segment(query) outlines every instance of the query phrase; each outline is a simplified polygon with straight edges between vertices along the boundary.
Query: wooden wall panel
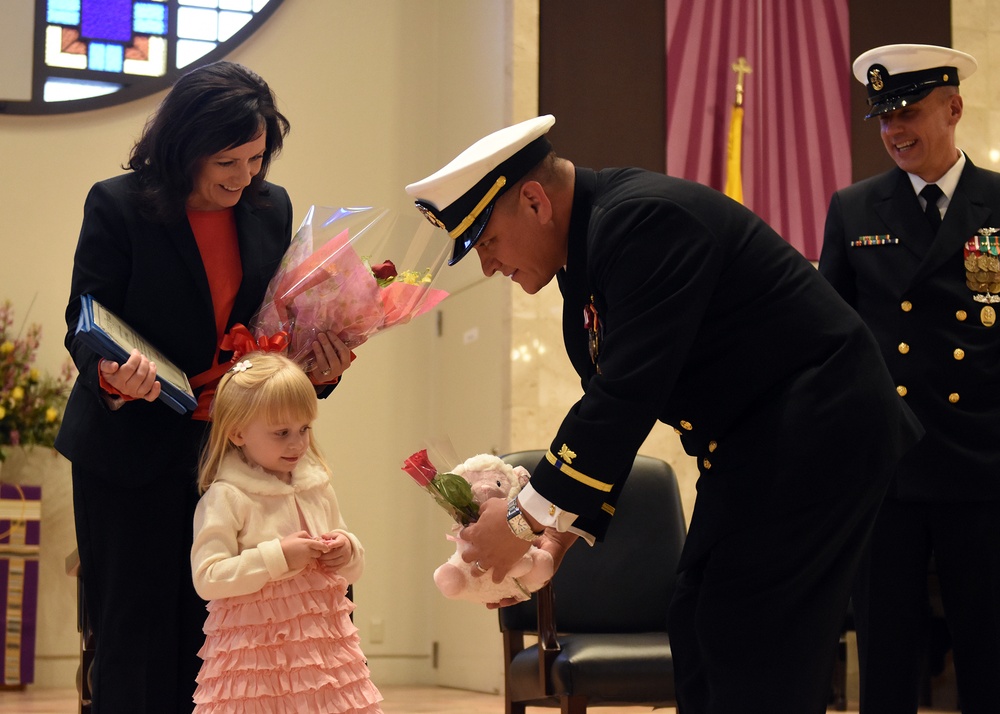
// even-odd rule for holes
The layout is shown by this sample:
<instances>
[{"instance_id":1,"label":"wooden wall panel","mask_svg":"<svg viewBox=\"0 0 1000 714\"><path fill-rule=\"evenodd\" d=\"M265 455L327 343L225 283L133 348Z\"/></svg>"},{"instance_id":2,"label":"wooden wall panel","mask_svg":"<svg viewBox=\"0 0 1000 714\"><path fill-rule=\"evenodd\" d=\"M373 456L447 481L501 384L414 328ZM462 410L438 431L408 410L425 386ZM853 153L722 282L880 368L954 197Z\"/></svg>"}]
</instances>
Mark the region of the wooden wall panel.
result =
<instances>
[{"instance_id":1,"label":"wooden wall panel","mask_svg":"<svg viewBox=\"0 0 1000 714\"><path fill-rule=\"evenodd\" d=\"M635 166L665 172L665 0L540 0L539 112L553 114L557 121L550 134L557 152L580 166L599 168L618 166Z\"/></svg>"}]
</instances>

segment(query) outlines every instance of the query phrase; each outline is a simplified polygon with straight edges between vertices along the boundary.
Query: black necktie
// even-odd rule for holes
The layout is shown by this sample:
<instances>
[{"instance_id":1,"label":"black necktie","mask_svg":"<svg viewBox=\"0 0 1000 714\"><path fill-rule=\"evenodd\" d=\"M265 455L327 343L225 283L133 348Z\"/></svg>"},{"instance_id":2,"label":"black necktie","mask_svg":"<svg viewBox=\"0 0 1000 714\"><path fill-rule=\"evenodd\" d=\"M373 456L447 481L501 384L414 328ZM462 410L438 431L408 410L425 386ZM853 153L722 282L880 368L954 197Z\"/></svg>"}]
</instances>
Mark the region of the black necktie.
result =
<instances>
[{"instance_id":1,"label":"black necktie","mask_svg":"<svg viewBox=\"0 0 1000 714\"><path fill-rule=\"evenodd\" d=\"M943 191L935 184L927 184L920 192L920 196L925 199L926 205L924 212L931 227L932 231L936 233L942 221L940 211L937 205L938 199L943 195Z\"/></svg>"}]
</instances>

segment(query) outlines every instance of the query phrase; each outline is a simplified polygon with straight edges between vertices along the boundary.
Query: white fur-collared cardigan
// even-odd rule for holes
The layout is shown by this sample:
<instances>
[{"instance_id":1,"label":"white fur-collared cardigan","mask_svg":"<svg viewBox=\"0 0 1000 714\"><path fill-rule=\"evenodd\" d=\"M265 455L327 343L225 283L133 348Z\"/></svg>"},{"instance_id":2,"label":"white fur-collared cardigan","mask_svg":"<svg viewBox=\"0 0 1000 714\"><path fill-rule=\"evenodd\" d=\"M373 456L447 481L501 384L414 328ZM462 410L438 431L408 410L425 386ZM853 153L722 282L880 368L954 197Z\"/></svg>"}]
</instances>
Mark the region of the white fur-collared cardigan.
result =
<instances>
[{"instance_id":1,"label":"white fur-collared cardigan","mask_svg":"<svg viewBox=\"0 0 1000 714\"><path fill-rule=\"evenodd\" d=\"M364 551L358 538L347 530L328 472L307 454L294 468L291 484L286 484L273 475L246 464L234 453L225 459L215 480L199 501L194 518L194 539L191 556L194 585L199 595L206 600L249 594L260 590L267 582L293 576L302 570L290 571L280 546L281 537L303 530L314 536L337 532L344 533L353 543L353 557L337 572L351 584L361 576L364 566Z\"/></svg>"}]
</instances>

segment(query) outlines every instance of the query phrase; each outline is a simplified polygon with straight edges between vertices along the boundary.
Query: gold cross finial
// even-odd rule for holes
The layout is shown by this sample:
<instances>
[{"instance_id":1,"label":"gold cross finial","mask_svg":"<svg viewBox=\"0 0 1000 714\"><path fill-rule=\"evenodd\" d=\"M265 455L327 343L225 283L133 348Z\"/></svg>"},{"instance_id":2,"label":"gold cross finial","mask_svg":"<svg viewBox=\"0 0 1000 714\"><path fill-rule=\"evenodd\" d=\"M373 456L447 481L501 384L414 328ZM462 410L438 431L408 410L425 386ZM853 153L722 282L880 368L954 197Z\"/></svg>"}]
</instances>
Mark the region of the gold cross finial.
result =
<instances>
[{"instance_id":1,"label":"gold cross finial","mask_svg":"<svg viewBox=\"0 0 1000 714\"><path fill-rule=\"evenodd\" d=\"M752 68L744 56L740 56L732 66L732 70L737 73L736 90L736 97L735 106L742 106L744 88L743 84L744 76L752 72Z\"/></svg>"}]
</instances>

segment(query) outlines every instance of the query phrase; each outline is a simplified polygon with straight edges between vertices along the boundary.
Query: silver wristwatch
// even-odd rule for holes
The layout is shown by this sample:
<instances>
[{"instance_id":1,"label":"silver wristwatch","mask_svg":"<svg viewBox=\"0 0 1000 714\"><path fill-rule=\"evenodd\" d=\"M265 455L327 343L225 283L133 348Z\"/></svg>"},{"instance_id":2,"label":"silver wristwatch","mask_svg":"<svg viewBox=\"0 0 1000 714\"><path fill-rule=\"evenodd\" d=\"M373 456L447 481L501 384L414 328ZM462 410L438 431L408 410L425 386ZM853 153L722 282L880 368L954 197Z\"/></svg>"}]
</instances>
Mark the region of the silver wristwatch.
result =
<instances>
[{"instance_id":1,"label":"silver wristwatch","mask_svg":"<svg viewBox=\"0 0 1000 714\"><path fill-rule=\"evenodd\" d=\"M531 526L525 518L520 509L516 498L512 498L508 503L507 516L507 522L513 534L518 538L527 541L533 541L540 535L533 532Z\"/></svg>"}]
</instances>

